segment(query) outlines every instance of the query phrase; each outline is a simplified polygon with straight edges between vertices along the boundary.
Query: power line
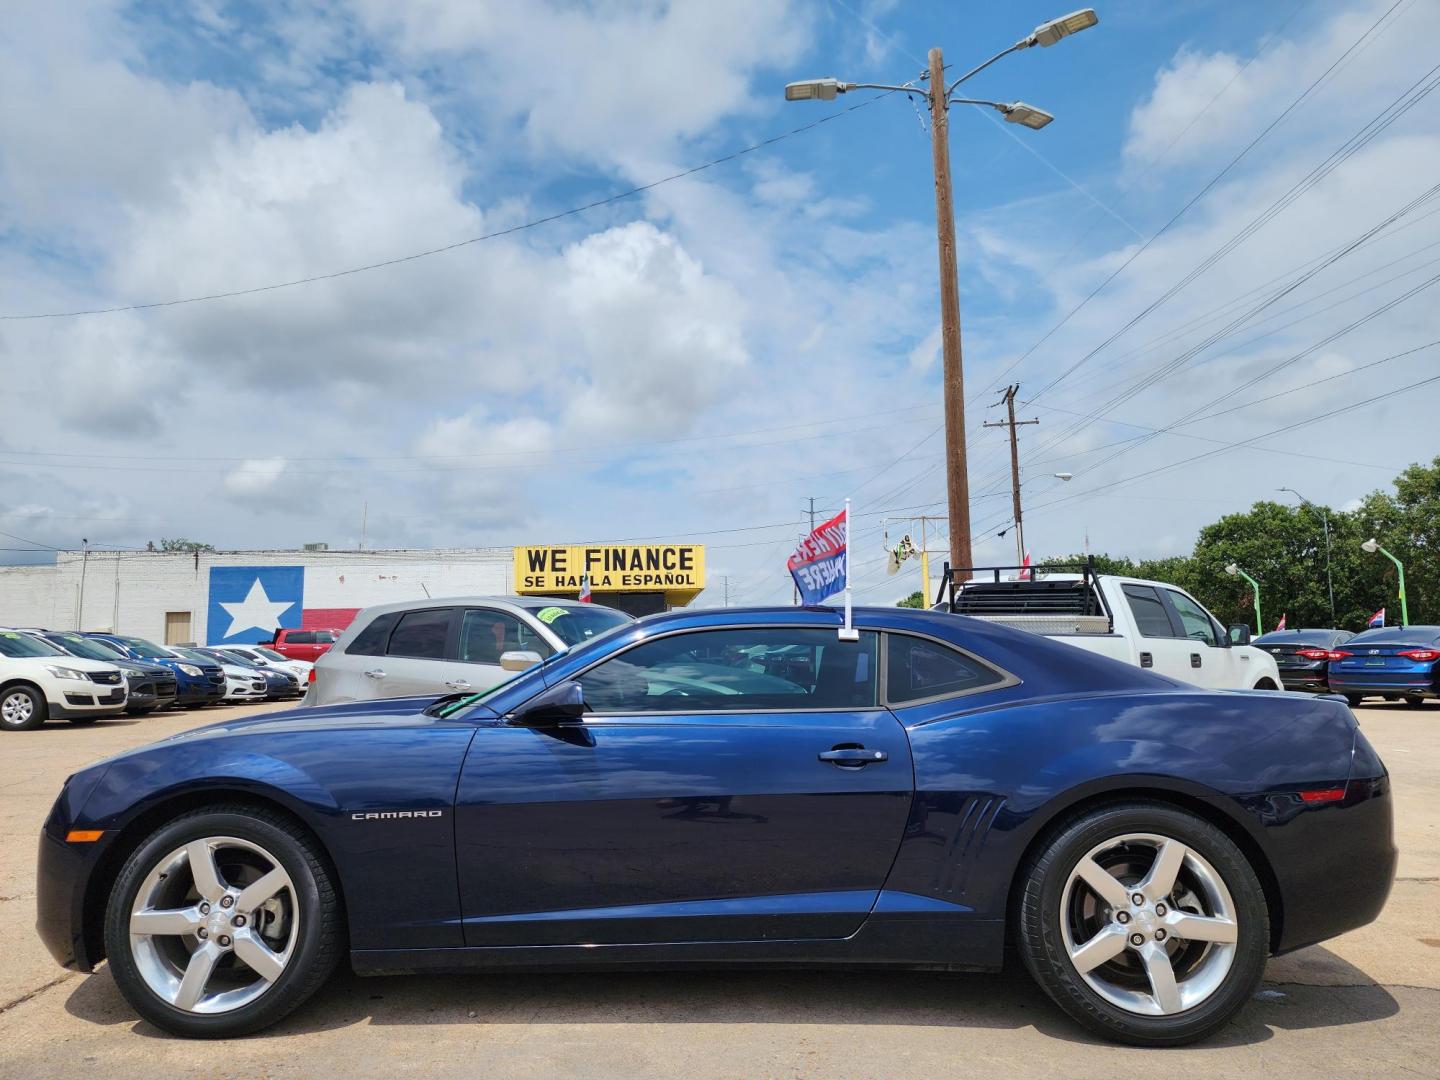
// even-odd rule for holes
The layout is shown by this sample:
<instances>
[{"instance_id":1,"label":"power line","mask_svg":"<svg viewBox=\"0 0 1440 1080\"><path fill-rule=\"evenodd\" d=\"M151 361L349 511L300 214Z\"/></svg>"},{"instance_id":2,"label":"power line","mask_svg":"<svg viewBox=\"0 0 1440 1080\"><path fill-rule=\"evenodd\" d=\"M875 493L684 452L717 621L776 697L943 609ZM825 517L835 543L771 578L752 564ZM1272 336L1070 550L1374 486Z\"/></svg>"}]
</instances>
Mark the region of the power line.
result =
<instances>
[{"instance_id":1,"label":"power line","mask_svg":"<svg viewBox=\"0 0 1440 1080\"><path fill-rule=\"evenodd\" d=\"M569 209L477 236L417 252L346 269L259 286L166 300L60 312L0 314L0 320L9 321L66 318L163 308L253 295L350 276L399 265L521 232L607 206L733 161L752 153L805 133L866 107L894 92L886 91L808 123L659 179Z\"/></svg>"}]
</instances>

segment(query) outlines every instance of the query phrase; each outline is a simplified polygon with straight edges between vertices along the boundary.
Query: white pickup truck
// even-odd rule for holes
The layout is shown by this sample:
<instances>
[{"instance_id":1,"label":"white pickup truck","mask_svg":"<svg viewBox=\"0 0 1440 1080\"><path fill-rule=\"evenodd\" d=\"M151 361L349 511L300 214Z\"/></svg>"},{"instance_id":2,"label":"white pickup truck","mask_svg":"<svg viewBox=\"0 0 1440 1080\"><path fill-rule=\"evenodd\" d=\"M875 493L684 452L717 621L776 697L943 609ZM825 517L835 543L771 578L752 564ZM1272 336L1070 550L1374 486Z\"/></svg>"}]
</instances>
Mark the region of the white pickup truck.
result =
<instances>
[{"instance_id":1,"label":"white pickup truck","mask_svg":"<svg viewBox=\"0 0 1440 1080\"><path fill-rule=\"evenodd\" d=\"M1226 629L1199 602L1180 588L1161 582L1096 574L1084 566L1080 574L1042 572L1032 580L1002 579L1001 572L1015 569L1003 567L969 571L974 574L992 574L957 583L947 574L948 601L938 605L959 613L1036 633L1205 688L1279 690L1282 684L1274 658L1264 650L1249 645L1249 627L1241 623Z\"/></svg>"}]
</instances>

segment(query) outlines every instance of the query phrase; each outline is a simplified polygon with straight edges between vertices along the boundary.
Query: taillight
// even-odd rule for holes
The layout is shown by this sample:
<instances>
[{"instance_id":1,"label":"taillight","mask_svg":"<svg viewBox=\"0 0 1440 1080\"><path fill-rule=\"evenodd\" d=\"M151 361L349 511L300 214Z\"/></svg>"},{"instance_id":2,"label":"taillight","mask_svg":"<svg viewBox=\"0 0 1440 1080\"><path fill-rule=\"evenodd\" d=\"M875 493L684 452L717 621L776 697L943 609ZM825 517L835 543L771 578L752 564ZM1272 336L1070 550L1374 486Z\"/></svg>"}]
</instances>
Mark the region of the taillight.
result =
<instances>
[{"instance_id":1,"label":"taillight","mask_svg":"<svg viewBox=\"0 0 1440 1080\"><path fill-rule=\"evenodd\" d=\"M1331 658L1333 654L1329 651L1325 649L1313 648L1305 648L1297 650L1296 655L1304 659L1313 661L1324 660Z\"/></svg>"},{"instance_id":2,"label":"taillight","mask_svg":"<svg viewBox=\"0 0 1440 1080\"><path fill-rule=\"evenodd\" d=\"M1333 661L1339 660L1353 656L1354 654L1350 652L1341 650L1329 650L1326 655L1328 660Z\"/></svg>"},{"instance_id":3,"label":"taillight","mask_svg":"<svg viewBox=\"0 0 1440 1080\"><path fill-rule=\"evenodd\" d=\"M308 682L313 684L316 680L316 675L315 670L312 666L308 673Z\"/></svg>"},{"instance_id":4,"label":"taillight","mask_svg":"<svg viewBox=\"0 0 1440 1080\"><path fill-rule=\"evenodd\" d=\"M1419 662L1430 662L1440 659L1440 650L1419 648L1403 651L1397 654L1400 657Z\"/></svg>"}]
</instances>

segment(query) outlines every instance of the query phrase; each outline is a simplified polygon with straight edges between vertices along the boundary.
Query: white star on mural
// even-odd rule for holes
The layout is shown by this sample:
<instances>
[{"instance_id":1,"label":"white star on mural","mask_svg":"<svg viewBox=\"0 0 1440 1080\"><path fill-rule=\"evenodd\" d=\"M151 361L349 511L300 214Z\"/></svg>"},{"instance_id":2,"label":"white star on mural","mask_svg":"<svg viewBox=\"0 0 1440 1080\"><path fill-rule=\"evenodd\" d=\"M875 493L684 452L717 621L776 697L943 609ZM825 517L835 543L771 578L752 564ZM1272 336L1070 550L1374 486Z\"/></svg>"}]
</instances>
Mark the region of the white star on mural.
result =
<instances>
[{"instance_id":1,"label":"white star on mural","mask_svg":"<svg viewBox=\"0 0 1440 1080\"><path fill-rule=\"evenodd\" d=\"M252 628L257 628L265 632L274 631L280 616L294 605L295 601L281 602L271 601L257 576L244 600L237 602L220 602L220 606L231 616L231 624L225 633L221 635L222 641Z\"/></svg>"}]
</instances>

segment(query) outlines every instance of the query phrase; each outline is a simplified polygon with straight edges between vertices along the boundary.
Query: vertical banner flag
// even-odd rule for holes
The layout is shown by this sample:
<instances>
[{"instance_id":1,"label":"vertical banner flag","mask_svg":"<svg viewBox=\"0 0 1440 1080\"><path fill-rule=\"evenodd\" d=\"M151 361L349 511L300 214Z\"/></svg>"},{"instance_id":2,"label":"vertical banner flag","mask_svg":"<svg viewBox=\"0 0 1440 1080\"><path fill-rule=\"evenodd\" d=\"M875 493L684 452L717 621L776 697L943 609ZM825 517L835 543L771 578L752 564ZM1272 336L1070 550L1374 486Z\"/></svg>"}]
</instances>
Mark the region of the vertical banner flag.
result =
<instances>
[{"instance_id":1,"label":"vertical banner flag","mask_svg":"<svg viewBox=\"0 0 1440 1080\"><path fill-rule=\"evenodd\" d=\"M579 602L588 603L592 603L592 594L589 574L584 574L581 579L581 583L578 595Z\"/></svg>"},{"instance_id":2,"label":"vertical banner flag","mask_svg":"<svg viewBox=\"0 0 1440 1080\"><path fill-rule=\"evenodd\" d=\"M1030 552L1026 551L1024 555L1023 562L1019 572L1017 576L1017 580L1025 581L1032 579L1031 557Z\"/></svg>"},{"instance_id":3,"label":"vertical banner flag","mask_svg":"<svg viewBox=\"0 0 1440 1080\"><path fill-rule=\"evenodd\" d=\"M1386 608L1384 606L1370 617L1367 623L1367 628L1377 628L1385 626L1386 616Z\"/></svg>"},{"instance_id":4,"label":"vertical banner flag","mask_svg":"<svg viewBox=\"0 0 1440 1080\"><path fill-rule=\"evenodd\" d=\"M1277 624L1276 628L1276 632L1285 630L1287 626L1288 613L1284 613Z\"/></svg>"},{"instance_id":5,"label":"vertical banner flag","mask_svg":"<svg viewBox=\"0 0 1440 1080\"><path fill-rule=\"evenodd\" d=\"M799 591L803 603L807 605L818 604L847 587L847 552L848 528L847 511L842 511L837 516L820 525L804 538L788 560L787 566Z\"/></svg>"}]
</instances>

